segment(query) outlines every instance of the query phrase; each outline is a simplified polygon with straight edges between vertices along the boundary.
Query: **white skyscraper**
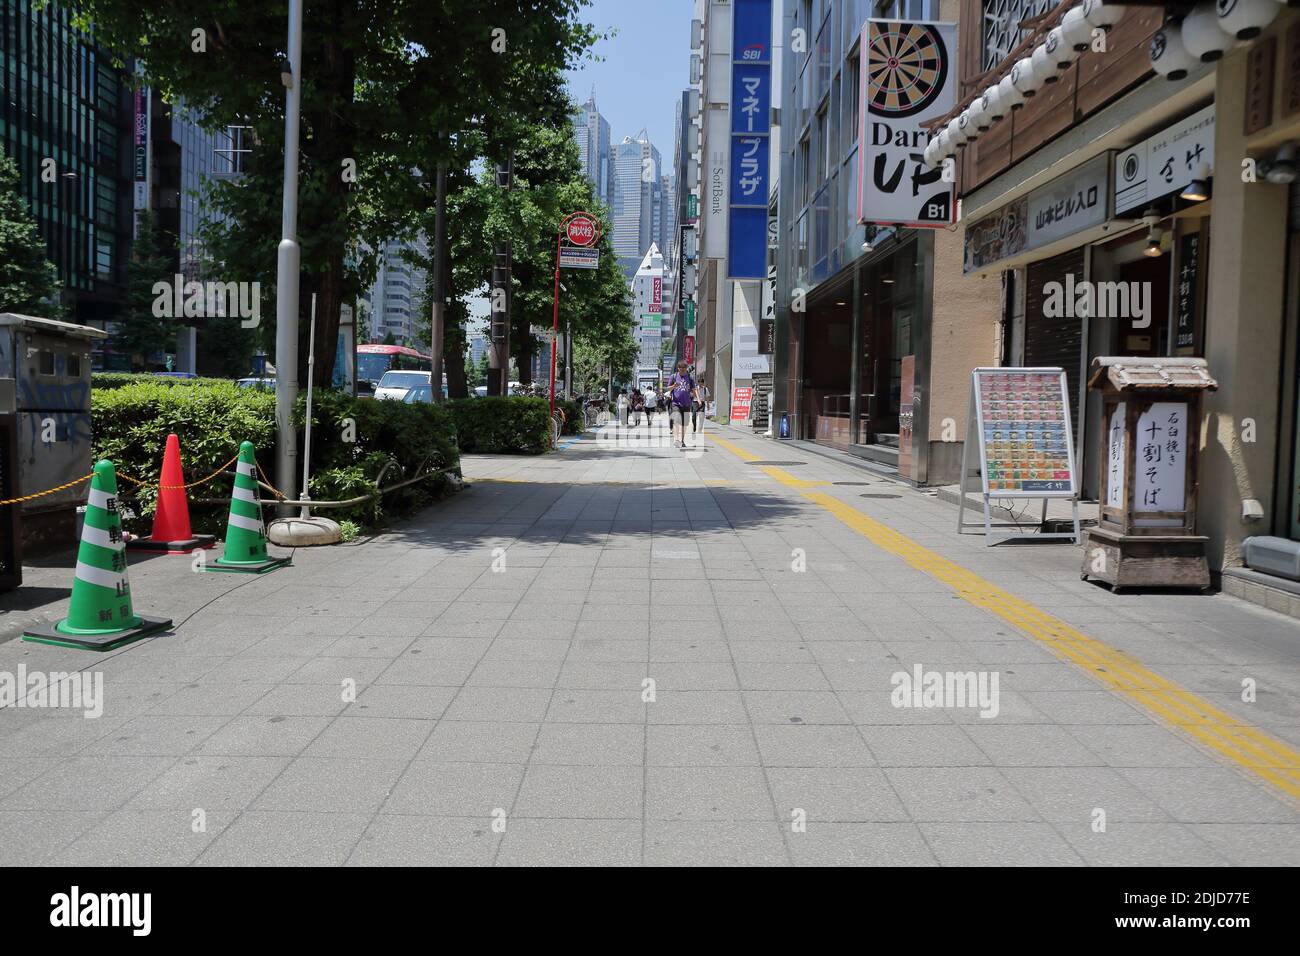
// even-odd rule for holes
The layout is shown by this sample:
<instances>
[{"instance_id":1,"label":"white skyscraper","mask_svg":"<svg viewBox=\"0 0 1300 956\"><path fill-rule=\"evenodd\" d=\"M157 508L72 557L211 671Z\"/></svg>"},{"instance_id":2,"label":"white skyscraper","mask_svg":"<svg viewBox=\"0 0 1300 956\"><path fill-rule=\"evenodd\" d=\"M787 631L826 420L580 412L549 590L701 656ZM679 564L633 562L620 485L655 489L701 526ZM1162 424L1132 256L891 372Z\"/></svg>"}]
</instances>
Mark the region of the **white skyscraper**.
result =
<instances>
[{"instance_id":1,"label":"white skyscraper","mask_svg":"<svg viewBox=\"0 0 1300 956\"><path fill-rule=\"evenodd\" d=\"M593 89L592 95L573 115L574 136L578 146L580 163L583 174L592 184L597 198L608 205L612 205L614 192L614 168L611 147L610 125L597 108Z\"/></svg>"},{"instance_id":2,"label":"white skyscraper","mask_svg":"<svg viewBox=\"0 0 1300 956\"><path fill-rule=\"evenodd\" d=\"M613 209L613 246L621 268L630 279L635 275L638 265L648 250L662 238L663 220L662 206L663 195L660 152L649 142L647 131L643 130L635 137L627 137L614 149L615 171L615 185Z\"/></svg>"},{"instance_id":3,"label":"white skyscraper","mask_svg":"<svg viewBox=\"0 0 1300 956\"><path fill-rule=\"evenodd\" d=\"M366 315L368 334L371 341L382 342L390 333L397 344L418 345L427 350L428 343L414 343L416 314L426 283L426 270L412 264L403 253L409 251L420 256L427 256L427 241L423 235L412 241L386 241L381 248L377 275L374 283L361 299L361 306Z\"/></svg>"},{"instance_id":4,"label":"white skyscraper","mask_svg":"<svg viewBox=\"0 0 1300 956\"><path fill-rule=\"evenodd\" d=\"M664 260L657 244L652 242L640 263L630 283L633 299L632 307L639 350L638 364L645 368L658 368L662 337L662 323L666 297Z\"/></svg>"}]
</instances>

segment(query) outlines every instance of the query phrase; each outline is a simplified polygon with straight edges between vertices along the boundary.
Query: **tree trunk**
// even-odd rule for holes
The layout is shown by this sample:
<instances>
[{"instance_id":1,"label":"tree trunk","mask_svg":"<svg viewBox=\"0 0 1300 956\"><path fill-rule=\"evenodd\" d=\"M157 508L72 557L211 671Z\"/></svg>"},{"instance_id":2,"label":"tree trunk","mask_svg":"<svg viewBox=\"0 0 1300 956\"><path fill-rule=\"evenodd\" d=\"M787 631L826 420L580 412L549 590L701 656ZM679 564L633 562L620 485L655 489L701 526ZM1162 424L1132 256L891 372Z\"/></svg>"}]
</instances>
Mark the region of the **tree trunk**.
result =
<instances>
[{"instance_id":1,"label":"tree trunk","mask_svg":"<svg viewBox=\"0 0 1300 956\"><path fill-rule=\"evenodd\" d=\"M532 356L536 350L537 341L525 319L520 323L524 328L516 328L512 336L519 345L515 357L519 372L519 381L525 388L533 384Z\"/></svg>"},{"instance_id":2,"label":"tree trunk","mask_svg":"<svg viewBox=\"0 0 1300 956\"><path fill-rule=\"evenodd\" d=\"M447 308L446 313L446 327L444 331L443 349L444 365L447 376L449 398L468 398L468 387L465 368L465 350L467 337L461 308ZM443 249L444 274L446 278L446 291L448 300L454 300L454 290L450 242L446 242Z\"/></svg>"},{"instance_id":3,"label":"tree trunk","mask_svg":"<svg viewBox=\"0 0 1300 956\"><path fill-rule=\"evenodd\" d=\"M355 94L356 72L355 59L337 38L337 31L322 30L318 58L303 57L318 70L312 80L325 94L323 101L327 106L304 116L310 141L309 153L321 179L327 196L325 221L300 225L300 237L308 232L304 225L326 235L342 237L347 233L345 226L349 208L348 196L351 186L342 178L343 161L354 155L355 131L349 117ZM332 382L345 280L344 243L341 238L329 242L319 260L309 264L304 257L304 294L300 296L299 382L306 383L312 292L317 293L314 363L314 383L317 388L328 386ZM330 108L339 100L349 105L344 110Z\"/></svg>"}]
</instances>

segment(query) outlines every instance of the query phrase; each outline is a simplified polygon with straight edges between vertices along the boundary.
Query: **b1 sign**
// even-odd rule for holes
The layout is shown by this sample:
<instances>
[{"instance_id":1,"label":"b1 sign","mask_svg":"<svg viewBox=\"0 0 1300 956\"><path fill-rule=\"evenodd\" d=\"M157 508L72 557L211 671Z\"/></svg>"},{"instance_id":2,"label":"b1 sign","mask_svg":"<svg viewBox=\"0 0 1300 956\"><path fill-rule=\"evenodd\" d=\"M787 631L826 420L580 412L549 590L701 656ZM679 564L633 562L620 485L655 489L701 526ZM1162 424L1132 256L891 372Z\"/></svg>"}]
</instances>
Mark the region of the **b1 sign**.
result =
<instances>
[{"instance_id":1,"label":"b1 sign","mask_svg":"<svg viewBox=\"0 0 1300 956\"><path fill-rule=\"evenodd\" d=\"M861 100L858 163L858 219L863 223L895 224L923 228L939 228L955 222L954 182L944 182L942 166L926 170L922 156L931 136L922 124L950 112L955 102L955 76L956 24L949 23L911 22L872 19L864 25L862 39Z\"/></svg>"}]
</instances>

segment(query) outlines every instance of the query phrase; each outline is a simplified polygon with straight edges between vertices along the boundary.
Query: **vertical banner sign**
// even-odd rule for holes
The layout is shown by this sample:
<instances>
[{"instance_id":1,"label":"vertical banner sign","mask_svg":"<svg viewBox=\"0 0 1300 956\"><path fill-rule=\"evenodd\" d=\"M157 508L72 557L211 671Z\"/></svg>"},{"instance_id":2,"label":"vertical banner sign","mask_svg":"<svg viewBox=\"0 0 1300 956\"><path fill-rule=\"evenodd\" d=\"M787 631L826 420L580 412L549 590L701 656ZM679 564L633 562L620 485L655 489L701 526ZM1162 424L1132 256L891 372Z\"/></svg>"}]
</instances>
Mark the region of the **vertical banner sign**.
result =
<instances>
[{"instance_id":1,"label":"vertical banner sign","mask_svg":"<svg viewBox=\"0 0 1300 956\"><path fill-rule=\"evenodd\" d=\"M861 43L862 52L859 169L858 220L865 223L897 224L921 228L938 228L952 224L955 212L954 183L944 182L942 166L926 170L922 158L930 137L923 123L948 113L955 103L955 78L956 24L949 23L911 22L872 19L864 25Z\"/></svg>"},{"instance_id":2,"label":"vertical banner sign","mask_svg":"<svg viewBox=\"0 0 1300 956\"><path fill-rule=\"evenodd\" d=\"M728 234L728 279L763 279L766 275L766 244L770 174L769 147L771 99L771 38L772 0L735 0L733 13L731 114L730 195Z\"/></svg>"},{"instance_id":3,"label":"vertical banner sign","mask_svg":"<svg viewBox=\"0 0 1300 956\"><path fill-rule=\"evenodd\" d=\"M684 343L683 360L690 365L694 364L695 358L695 335L689 334L684 337Z\"/></svg>"},{"instance_id":4,"label":"vertical banner sign","mask_svg":"<svg viewBox=\"0 0 1300 956\"><path fill-rule=\"evenodd\" d=\"M134 92L133 169L134 192L133 209L138 212L147 208L148 136L148 100L149 92L147 88L141 87Z\"/></svg>"},{"instance_id":5,"label":"vertical banner sign","mask_svg":"<svg viewBox=\"0 0 1300 956\"><path fill-rule=\"evenodd\" d=\"M1192 355L1195 349L1197 317L1197 287L1200 262L1200 232L1185 233L1179 241L1178 272L1175 299L1175 345L1178 355Z\"/></svg>"},{"instance_id":6,"label":"vertical banner sign","mask_svg":"<svg viewBox=\"0 0 1300 956\"><path fill-rule=\"evenodd\" d=\"M657 276L652 279L651 296L649 306L649 312L658 313L662 311L662 301L663 281L661 277Z\"/></svg>"}]
</instances>

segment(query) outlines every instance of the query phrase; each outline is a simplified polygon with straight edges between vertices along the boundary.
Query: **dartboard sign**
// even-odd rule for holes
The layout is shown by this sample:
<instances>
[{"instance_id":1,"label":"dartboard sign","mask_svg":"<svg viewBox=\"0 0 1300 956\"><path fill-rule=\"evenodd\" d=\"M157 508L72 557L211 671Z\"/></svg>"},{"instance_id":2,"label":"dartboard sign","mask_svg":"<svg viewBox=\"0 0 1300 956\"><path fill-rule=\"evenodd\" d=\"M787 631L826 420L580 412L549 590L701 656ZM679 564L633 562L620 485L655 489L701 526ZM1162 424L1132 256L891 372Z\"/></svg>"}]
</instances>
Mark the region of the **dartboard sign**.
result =
<instances>
[{"instance_id":1,"label":"dartboard sign","mask_svg":"<svg viewBox=\"0 0 1300 956\"><path fill-rule=\"evenodd\" d=\"M859 159L859 222L937 228L955 221L954 183L943 180L943 168L927 169L921 161L931 134L923 124L950 112L955 102L955 76L956 24L871 19L864 25L861 44L863 64L859 94L862 100Z\"/></svg>"},{"instance_id":2,"label":"dartboard sign","mask_svg":"<svg viewBox=\"0 0 1300 956\"><path fill-rule=\"evenodd\" d=\"M878 115L899 118L913 116L923 111L943 94L949 70L948 53L942 37L935 25L919 23L885 22L873 33L867 52L870 111Z\"/></svg>"}]
</instances>

